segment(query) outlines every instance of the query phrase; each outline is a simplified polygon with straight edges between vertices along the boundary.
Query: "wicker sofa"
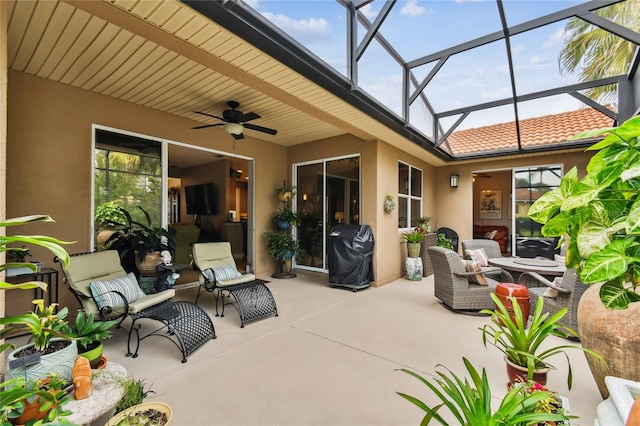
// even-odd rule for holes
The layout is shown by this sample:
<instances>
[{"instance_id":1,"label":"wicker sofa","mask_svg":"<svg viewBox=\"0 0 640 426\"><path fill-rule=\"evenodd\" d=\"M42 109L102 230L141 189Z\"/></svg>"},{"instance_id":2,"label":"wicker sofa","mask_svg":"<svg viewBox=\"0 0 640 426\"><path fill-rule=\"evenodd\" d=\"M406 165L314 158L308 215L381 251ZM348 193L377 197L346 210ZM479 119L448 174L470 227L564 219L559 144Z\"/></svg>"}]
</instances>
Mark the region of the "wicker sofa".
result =
<instances>
[{"instance_id":1,"label":"wicker sofa","mask_svg":"<svg viewBox=\"0 0 640 426\"><path fill-rule=\"evenodd\" d=\"M493 225L474 225L473 231L474 239L480 239L487 238L484 236L495 230L498 231L492 239L499 243L501 252L507 252L507 248L509 236L509 229L507 226Z\"/></svg>"}]
</instances>

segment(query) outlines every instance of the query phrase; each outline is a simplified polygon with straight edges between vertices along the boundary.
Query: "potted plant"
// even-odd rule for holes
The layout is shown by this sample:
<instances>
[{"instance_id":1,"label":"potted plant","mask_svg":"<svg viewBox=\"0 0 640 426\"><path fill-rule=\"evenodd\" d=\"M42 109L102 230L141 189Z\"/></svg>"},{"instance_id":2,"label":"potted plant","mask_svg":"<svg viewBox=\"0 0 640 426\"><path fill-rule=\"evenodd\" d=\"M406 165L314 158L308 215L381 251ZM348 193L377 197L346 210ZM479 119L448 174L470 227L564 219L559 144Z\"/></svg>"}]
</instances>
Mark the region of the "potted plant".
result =
<instances>
[{"instance_id":1,"label":"potted plant","mask_svg":"<svg viewBox=\"0 0 640 426\"><path fill-rule=\"evenodd\" d=\"M278 197L280 201L285 202L285 203L290 201L295 194L296 192L296 187L294 186L290 186L286 185L286 182L284 182L282 187L278 188L275 190Z\"/></svg>"},{"instance_id":2,"label":"potted plant","mask_svg":"<svg viewBox=\"0 0 640 426\"><path fill-rule=\"evenodd\" d=\"M294 212L286 206L284 208L280 209L278 213L274 216L272 220L274 225L278 227L278 229L283 230L288 230L291 226L295 226L299 225L301 221L299 214Z\"/></svg>"},{"instance_id":3,"label":"potted plant","mask_svg":"<svg viewBox=\"0 0 640 426\"><path fill-rule=\"evenodd\" d=\"M15 276L34 272L27 264L35 264L36 268L35 272L39 272L41 268L42 262L32 261L34 262L27 262L27 257L31 257L30 249L23 245L19 247L11 247L6 254L7 268L5 272L7 276Z\"/></svg>"},{"instance_id":4,"label":"potted plant","mask_svg":"<svg viewBox=\"0 0 640 426\"><path fill-rule=\"evenodd\" d=\"M109 201L99 205L96 209L95 213L96 231L97 229L96 242L103 249L106 242L116 230L116 226L126 222L127 218L122 212L120 206L114 201Z\"/></svg>"},{"instance_id":5,"label":"potted plant","mask_svg":"<svg viewBox=\"0 0 640 426\"><path fill-rule=\"evenodd\" d=\"M24 413L25 409L29 406L43 400L45 414L42 422L54 421L66 413L60 408L66 401L66 392L62 392L62 386L65 382L54 374L48 374L44 376L40 375L35 379L26 378L21 375L0 383L0 405L2 409L0 413L0 423L5 424L7 420L13 422ZM67 243L48 236L7 235L0 238L0 250L8 254L16 252L25 254L25 246L11 247L10 244L26 244L47 248L65 264L69 263L69 255L61 245ZM34 222L54 222L49 215L32 215L28 216L7 219L0 222L0 227L12 227ZM0 281L0 290L30 290L36 288L46 290L46 284L38 281L33 281L16 284ZM49 331L45 320L44 328L36 323L39 319L28 314L24 317L26 324L19 325L11 330L23 327L23 331L29 331L31 326L39 335L39 330L48 333L57 333L56 329ZM3 340L11 333L5 328L0 331L2 343L0 345L0 353L16 346ZM34 264L26 262L18 264L34 272L38 269ZM0 271L12 266L11 263L0 264ZM12 322L4 318L0 318L0 322L7 324ZM60 337L68 337L61 333ZM50 320L55 321L55 317Z\"/></svg>"},{"instance_id":6,"label":"potted plant","mask_svg":"<svg viewBox=\"0 0 640 426\"><path fill-rule=\"evenodd\" d=\"M579 329L582 345L596 351L606 359L608 367L587 354L587 360L602 395L606 398L609 394L603 379L606 375L621 376L636 381L640 380L640 360L627 358L635 355L640 344L640 336L637 332L637 319L640 314L640 238L640 159L638 152L640 145L640 117L633 117L616 128L598 129L576 135L574 139L592 138L607 135L587 149L596 152L588 163L585 176L579 180L577 168L572 168L562 177L559 187L544 194L529 209L530 218L544 225L541 230L544 237L560 237L559 246L567 244L565 260L567 268L575 268L583 283L593 285L583 295L578 306Z\"/></svg>"},{"instance_id":7,"label":"potted plant","mask_svg":"<svg viewBox=\"0 0 640 426\"><path fill-rule=\"evenodd\" d=\"M497 410L493 411L491 390L485 369L479 373L467 359L463 358L464 363L470 378L463 379L446 369L447 372L437 371L437 376L429 380L412 371L405 369L400 369L416 378L426 385L436 396L440 401L439 405L429 406L418 398L402 393L396 392L402 397L413 403L426 413L420 424L425 425L434 420L443 425L450 425L449 421L442 416L439 411L443 408L447 409L460 425L522 425L543 424L547 422L567 422L572 418L560 409L550 412L544 410L543 405L556 398L556 394L541 388L534 392L520 386L513 386L502 399Z\"/></svg>"},{"instance_id":8,"label":"potted plant","mask_svg":"<svg viewBox=\"0 0 640 426\"><path fill-rule=\"evenodd\" d=\"M146 276L152 276L156 275L155 266L160 263L160 251L166 249L173 252L175 249L175 236L163 228L159 227L152 227L149 214L142 207L136 206L143 213L145 220L144 224L140 222L133 220L130 212L122 208L119 209L127 220L123 223L116 224L116 230L112 236L105 242L106 248L118 250L124 265L127 272L132 272L130 263L128 257L132 256L139 273Z\"/></svg>"},{"instance_id":9,"label":"potted plant","mask_svg":"<svg viewBox=\"0 0 640 426\"><path fill-rule=\"evenodd\" d=\"M94 316L86 314L84 310L79 310L76 316L71 335L77 339L78 350L78 354L88 359L93 369L97 368L102 358L103 346L102 340L112 337L111 327L115 326L119 322L118 320L104 321L95 321Z\"/></svg>"},{"instance_id":10,"label":"potted plant","mask_svg":"<svg viewBox=\"0 0 640 426\"><path fill-rule=\"evenodd\" d=\"M491 315L491 323L480 328L484 345L490 344L502 352L507 366L507 372L511 384L524 380L534 380L542 384L546 384L546 375L549 370L556 368L548 361L552 357L559 354L565 355L568 367L567 385L571 390L572 382L572 371L570 361L564 350L568 349L579 349L603 361L599 355L588 349L574 345L542 346L550 335L564 338L577 337L577 332L570 328L560 325L559 320L568 312L566 307L551 315L542 312L543 306L543 298L539 297L527 329L520 306L513 297L511 312L494 292L490 294L496 305L496 310L483 310L482 313Z\"/></svg>"},{"instance_id":11,"label":"potted plant","mask_svg":"<svg viewBox=\"0 0 640 426\"><path fill-rule=\"evenodd\" d=\"M162 426L168 424L171 418L171 409L169 405L161 402L145 402L146 398L155 393L150 387L146 388L146 384L144 380L138 379L131 377L119 377L115 378L124 389L123 395L116 405L115 414L107 423L108 426L125 426L137 424L142 424L150 426Z\"/></svg>"},{"instance_id":12,"label":"potted plant","mask_svg":"<svg viewBox=\"0 0 640 426\"><path fill-rule=\"evenodd\" d=\"M291 273L292 261L292 257L303 258L306 254L299 241L295 239L287 232L267 231L262 235L265 238L268 254L281 262L281 274L273 274L277 277L285 277L279 275L283 274L289 275Z\"/></svg>"},{"instance_id":13,"label":"potted plant","mask_svg":"<svg viewBox=\"0 0 640 426\"><path fill-rule=\"evenodd\" d=\"M452 239L447 237L445 234L441 233L437 233L437 246L445 248L452 250L454 250L453 244L452 243Z\"/></svg>"},{"instance_id":14,"label":"potted plant","mask_svg":"<svg viewBox=\"0 0 640 426\"><path fill-rule=\"evenodd\" d=\"M0 424L5 425L10 424L17 425L38 424L61 421L63 417L71 413L61 408L71 399L67 391L67 382L54 373L45 378L38 380L26 380L22 377L17 377L1 384L3 390L0 396Z\"/></svg>"},{"instance_id":15,"label":"potted plant","mask_svg":"<svg viewBox=\"0 0 640 426\"><path fill-rule=\"evenodd\" d=\"M407 247L408 257L416 258L419 257L420 253L421 242L424 240L424 235L425 233L423 228L417 227L410 231L403 232L403 238L407 243Z\"/></svg>"},{"instance_id":16,"label":"potted plant","mask_svg":"<svg viewBox=\"0 0 640 426\"><path fill-rule=\"evenodd\" d=\"M423 216L421 217L416 217L415 220L417 224L418 227L424 229L426 233L427 232L431 232L431 225L429 225L429 222L434 218L427 216Z\"/></svg>"}]
</instances>

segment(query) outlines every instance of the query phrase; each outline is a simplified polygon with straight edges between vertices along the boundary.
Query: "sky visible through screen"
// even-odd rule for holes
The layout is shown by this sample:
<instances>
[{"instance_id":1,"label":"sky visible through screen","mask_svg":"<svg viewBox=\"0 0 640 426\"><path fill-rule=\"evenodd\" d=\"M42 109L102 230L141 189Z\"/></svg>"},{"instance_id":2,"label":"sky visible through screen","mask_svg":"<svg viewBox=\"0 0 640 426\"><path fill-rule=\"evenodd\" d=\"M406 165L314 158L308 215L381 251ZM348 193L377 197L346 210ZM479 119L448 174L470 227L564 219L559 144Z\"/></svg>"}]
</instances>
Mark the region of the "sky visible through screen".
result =
<instances>
[{"instance_id":1,"label":"sky visible through screen","mask_svg":"<svg viewBox=\"0 0 640 426\"><path fill-rule=\"evenodd\" d=\"M502 30L496 0L400 0L396 4L379 31L407 62L456 45ZM507 54L504 39L496 42L452 56L424 90L436 113L511 97L512 93ZM334 0L247 0L246 3L340 73L346 75L346 9ZM512 56L517 94L521 95L580 82L577 75L560 74L558 56L565 40L565 20L512 37L511 42ZM373 42L359 61L358 74L358 86L400 116L402 109L402 69L377 42ZM585 1L545 0L503 0L508 27L512 26L580 4ZM519 108L520 119L575 110L583 105L570 95L558 95L521 104ZM472 113L457 130L514 120L513 106ZM384 2L377 0L361 9L372 23ZM429 74L434 62L413 70L419 80ZM420 108L412 108L411 123L420 129ZM446 125L453 124L457 116L441 121ZM359 39L367 32L363 27L358 26Z\"/></svg>"}]
</instances>

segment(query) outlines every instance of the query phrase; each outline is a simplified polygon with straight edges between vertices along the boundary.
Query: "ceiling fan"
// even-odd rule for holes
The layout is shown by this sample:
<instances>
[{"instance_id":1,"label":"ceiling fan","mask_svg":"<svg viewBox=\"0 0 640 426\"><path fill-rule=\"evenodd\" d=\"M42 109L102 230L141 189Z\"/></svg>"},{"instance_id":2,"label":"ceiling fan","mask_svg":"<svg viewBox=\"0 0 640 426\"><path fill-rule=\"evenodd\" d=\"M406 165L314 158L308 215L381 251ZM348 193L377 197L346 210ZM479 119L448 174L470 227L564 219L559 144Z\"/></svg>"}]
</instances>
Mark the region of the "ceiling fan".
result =
<instances>
[{"instance_id":1,"label":"ceiling fan","mask_svg":"<svg viewBox=\"0 0 640 426\"><path fill-rule=\"evenodd\" d=\"M251 124L246 122L261 118L261 116L253 112L245 114L238 110L239 104L237 101L228 101L227 105L232 109L224 110L221 117L198 111L193 111L195 113L222 120L224 123L211 124L192 127L192 129L199 129L218 126L223 126L226 132L233 136L234 140L244 139L243 130L245 128L273 135L277 134L277 130Z\"/></svg>"}]
</instances>

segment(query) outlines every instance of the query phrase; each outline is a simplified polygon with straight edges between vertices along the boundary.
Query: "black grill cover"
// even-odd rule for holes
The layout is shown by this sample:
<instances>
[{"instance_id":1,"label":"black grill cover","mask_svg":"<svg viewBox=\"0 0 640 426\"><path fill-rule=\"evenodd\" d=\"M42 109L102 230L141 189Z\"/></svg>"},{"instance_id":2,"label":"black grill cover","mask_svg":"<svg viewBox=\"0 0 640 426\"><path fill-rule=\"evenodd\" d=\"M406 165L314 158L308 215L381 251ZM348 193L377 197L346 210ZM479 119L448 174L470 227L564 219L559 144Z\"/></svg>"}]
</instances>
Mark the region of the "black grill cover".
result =
<instances>
[{"instance_id":1,"label":"black grill cover","mask_svg":"<svg viewBox=\"0 0 640 426\"><path fill-rule=\"evenodd\" d=\"M369 225L354 225L340 224L334 226L330 232L328 244L328 256L329 282L349 286L360 286L367 285L374 280L373 261L374 239L372 231Z\"/></svg>"}]
</instances>

